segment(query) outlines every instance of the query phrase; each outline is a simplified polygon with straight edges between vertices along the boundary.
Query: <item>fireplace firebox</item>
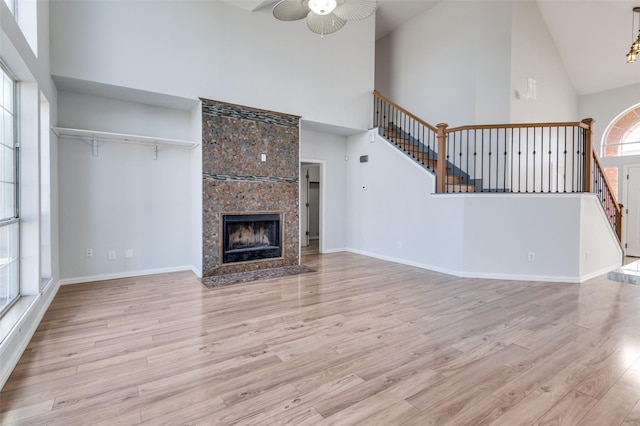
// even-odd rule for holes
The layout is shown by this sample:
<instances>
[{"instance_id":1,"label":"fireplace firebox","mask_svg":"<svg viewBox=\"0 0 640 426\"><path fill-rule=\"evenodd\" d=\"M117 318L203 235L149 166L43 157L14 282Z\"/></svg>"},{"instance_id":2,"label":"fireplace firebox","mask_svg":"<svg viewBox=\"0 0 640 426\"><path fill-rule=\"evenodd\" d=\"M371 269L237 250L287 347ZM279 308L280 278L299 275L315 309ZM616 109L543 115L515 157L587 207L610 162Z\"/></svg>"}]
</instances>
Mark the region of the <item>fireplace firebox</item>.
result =
<instances>
[{"instance_id":1,"label":"fireplace firebox","mask_svg":"<svg viewBox=\"0 0 640 426\"><path fill-rule=\"evenodd\" d=\"M222 255L223 263L232 263L277 258L282 257L282 249L281 214L260 214L252 213L250 214L223 214L222 227Z\"/></svg>"}]
</instances>

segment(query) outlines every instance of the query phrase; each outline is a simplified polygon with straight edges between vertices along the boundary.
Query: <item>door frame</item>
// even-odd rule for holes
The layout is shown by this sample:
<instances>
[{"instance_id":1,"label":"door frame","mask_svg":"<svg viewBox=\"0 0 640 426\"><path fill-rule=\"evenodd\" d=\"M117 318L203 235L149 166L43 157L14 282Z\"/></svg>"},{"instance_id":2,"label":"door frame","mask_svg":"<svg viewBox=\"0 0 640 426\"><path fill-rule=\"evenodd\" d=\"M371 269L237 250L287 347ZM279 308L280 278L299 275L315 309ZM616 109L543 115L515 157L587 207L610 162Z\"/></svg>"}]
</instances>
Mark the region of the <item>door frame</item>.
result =
<instances>
[{"instance_id":1,"label":"door frame","mask_svg":"<svg viewBox=\"0 0 640 426\"><path fill-rule=\"evenodd\" d=\"M629 179L626 178L629 174L629 168L636 168L640 169L640 164L625 164L622 168L623 175L618 177L618 183L620 184L621 177L623 182L622 197L622 201L618 202L623 204L625 210L623 213L624 220L622 222L628 226L623 226L623 251L627 256L627 243L628 245L627 237L629 218L628 214L626 213L626 209L628 209L629 203L628 190L629 192ZM640 214L638 211L637 214Z\"/></svg>"},{"instance_id":2,"label":"door frame","mask_svg":"<svg viewBox=\"0 0 640 426\"><path fill-rule=\"evenodd\" d=\"M303 185L306 185L306 180L303 175L302 172L303 163L315 164L319 165L320 185L319 198L319 245L318 247L319 253L324 253L325 241L325 202L324 202L326 194L326 161L324 160L304 158L300 158L299 161L299 211L299 218L303 213L303 209L304 207L302 203L303 192ZM302 220L299 220L299 235L302 235Z\"/></svg>"}]
</instances>

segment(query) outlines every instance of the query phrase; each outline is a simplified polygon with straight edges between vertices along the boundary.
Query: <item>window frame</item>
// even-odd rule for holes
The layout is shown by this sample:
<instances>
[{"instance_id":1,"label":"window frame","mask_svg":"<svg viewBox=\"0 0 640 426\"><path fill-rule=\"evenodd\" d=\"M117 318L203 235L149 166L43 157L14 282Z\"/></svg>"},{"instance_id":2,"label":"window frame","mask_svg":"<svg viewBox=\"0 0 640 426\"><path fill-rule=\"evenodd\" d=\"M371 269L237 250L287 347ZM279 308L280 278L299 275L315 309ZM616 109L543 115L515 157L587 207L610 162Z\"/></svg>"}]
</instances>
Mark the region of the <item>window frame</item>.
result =
<instances>
[{"instance_id":1,"label":"window frame","mask_svg":"<svg viewBox=\"0 0 640 426\"><path fill-rule=\"evenodd\" d=\"M9 310L21 297L20 272L20 240L21 236L20 223L20 194L19 187L20 165L20 146L18 138L18 80L10 71L0 57L0 69L3 80L5 75L12 81L12 109L13 133L12 137L13 141L13 186L14 206L13 217L6 219L0 219L0 227L11 227L15 225L17 228L16 232L17 236L15 249L17 254L16 263L17 294L11 301L4 306L0 307L0 318L2 318ZM4 110L4 96L0 102L1 110Z\"/></svg>"},{"instance_id":2,"label":"window frame","mask_svg":"<svg viewBox=\"0 0 640 426\"><path fill-rule=\"evenodd\" d=\"M640 145L640 110L640 104L636 104L619 114L616 118L612 120L603 134L600 153L602 158L609 157L625 157L640 156L640 147L636 149L629 149L625 150L625 147L629 148ZM634 140L630 140L634 134L638 136Z\"/></svg>"}]
</instances>

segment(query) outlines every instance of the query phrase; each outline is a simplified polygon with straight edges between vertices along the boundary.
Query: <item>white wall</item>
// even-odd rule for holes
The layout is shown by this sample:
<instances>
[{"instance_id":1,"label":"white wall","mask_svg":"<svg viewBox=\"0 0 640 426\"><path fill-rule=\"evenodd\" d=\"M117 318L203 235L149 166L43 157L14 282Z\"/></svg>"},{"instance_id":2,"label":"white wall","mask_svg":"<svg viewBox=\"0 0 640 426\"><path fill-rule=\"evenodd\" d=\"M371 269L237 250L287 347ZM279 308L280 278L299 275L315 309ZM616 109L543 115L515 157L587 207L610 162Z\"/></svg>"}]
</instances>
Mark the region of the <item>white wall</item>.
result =
<instances>
[{"instance_id":1,"label":"white wall","mask_svg":"<svg viewBox=\"0 0 640 426\"><path fill-rule=\"evenodd\" d=\"M431 195L435 190L435 177L376 134L374 142L370 142L369 133L349 137L347 147L348 160L347 165L347 242L349 250L354 252L444 272L458 271L462 268L463 208L462 199L451 197L435 197ZM359 157L366 154L370 157L368 163L359 163Z\"/></svg>"},{"instance_id":2,"label":"white wall","mask_svg":"<svg viewBox=\"0 0 640 426\"><path fill-rule=\"evenodd\" d=\"M611 228L592 194L449 194L433 195L435 178L378 135L372 144L367 134L352 136L348 141L347 190L347 240L350 251L461 276L526 280L577 282L620 266L622 253ZM358 163L359 155L369 155L369 163ZM528 261L529 253L534 253L535 261Z\"/></svg>"},{"instance_id":3,"label":"white wall","mask_svg":"<svg viewBox=\"0 0 640 426\"><path fill-rule=\"evenodd\" d=\"M101 131L190 141L195 140L192 119L192 112L130 102L96 96L61 91L58 95L58 127Z\"/></svg>"},{"instance_id":4,"label":"white wall","mask_svg":"<svg viewBox=\"0 0 640 426\"><path fill-rule=\"evenodd\" d=\"M334 134L302 129L300 136L300 161L318 162L322 163L320 214L321 218L320 233L320 249L321 253L327 253L346 250L347 245L346 237L347 233L346 215L347 211L347 189L345 185L346 175L345 157L347 153L347 141L346 137Z\"/></svg>"},{"instance_id":5,"label":"white wall","mask_svg":"<svg viewBox=\"0 0 640 426\"><path fill-rule=\"evenodd\" d=\"M378 41L376 47L376 87L382 94L433 125L444 121L452 126L480 123L506 122L509 118L511 3L497 1L456 1L452 2L441 2Z\"/></svg>"},{"instance_id":6,"label":"white wall","mask_svg":"<svg viewBox=\"0 0 640 426\"><path fill-rule=\"evenodd\" d=\"M52 17L52 68L55 75L174 95L193 99L202 97L299 115L314 121L364 129L368 127L374 64L374 17L358 22L351 22L338 32L321 38L307 29L305 21L281 22L272 17L270 7L251 13L224 2L212 1L118 1L104 0L90 1L60 0L51 3Z\"/></svg>"},{"instance_id":7,"label":"white wall","mask_svg":"<svg viewBox=\"0 0 640 426\"><path fill-rule=\"evenodd\" d=\"M640 103L640 84L599 92L579 97L579 115L584 118L589 117L595 119L595 124L593 132L593 142L599 153L602 145L602 139L607 128L615 118L628 109Z\"/></svg>"},{"instance_id":8,"label":"white wall","mask_svg":"<svg viewBox=\"0 0 640 426\"><path fill-rule=\"evenodd\" d=\"M464 195L464 259L462 272L467 275L511 279L535 279L551 281L575 281L578 277L579 268L577 248L580 242L580 213L581 199L579 195L494 194ZM535 261L528 260L529 253L534 253Z\"/></svg>"},{"instance_id":9,"label":"white wall","mask_svg":"<svg viewBox=\"0 0 640 426\"><path fill-rule=\"evenodd\" d=\"M580 121L583 117L578 117L578 98L568 75L562 59L541 15L536 2L530 1L512 3L511 60L510 122L515 123L573 121ZM525 101L516 99L515 90L525 97L527 93L529 76L537 81L537 99L532 99Z\"/></svg>"},{"instance_id":10,"label":"white wall","mask_svg":"<svg viewBox=\"0 0 640 426\"><path fill-rule=\"evenodd\" d=\"M104 143L100 145L98 156L92 156L91 147L79 140L61 138L59 146L60 212L60 239L61 275L65 282L81 282L169 270L191 269L191 210L190 175L191 151L159 146L157 160L152 160L152 147L119 143ZM116 260L108 260L108 253L115 249ZM86 248L93 249L93 257L85 258ZM133 250L133 258L126 258L124 252L129 249Z\"/></svg>"},{"instance_id":11,"label":"white wall","mask_svg":"<svg viewBox=\"0 0 640 426\"><path fill-rule=\"evenodd\" d=\"M603 274L611 270L613 265L619 266L622 260L623 254L615 233L610 226L606 215L600 206L600 202L594 194L581 197L580 236L581 243L579 252L580 274L583 280ZM594 229L602 229L603 227L610 232L608 234L603 232L593 232Z\"/></svg>"}]
</instances>

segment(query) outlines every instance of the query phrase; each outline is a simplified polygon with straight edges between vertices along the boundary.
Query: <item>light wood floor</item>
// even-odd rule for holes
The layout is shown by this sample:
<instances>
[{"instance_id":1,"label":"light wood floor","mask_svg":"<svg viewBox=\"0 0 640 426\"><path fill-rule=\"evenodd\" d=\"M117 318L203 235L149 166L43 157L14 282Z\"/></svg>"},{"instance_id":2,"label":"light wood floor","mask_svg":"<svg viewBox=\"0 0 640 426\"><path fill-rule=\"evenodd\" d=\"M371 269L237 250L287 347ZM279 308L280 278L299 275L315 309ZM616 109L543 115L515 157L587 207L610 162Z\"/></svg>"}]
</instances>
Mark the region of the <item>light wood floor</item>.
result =
<instances>
[{"instance_id":1,"label":"light wood floor","mask_svg":"<svg viewBox=\"0 0 640 426\"><path fill-rule=\"evenodd\" d=\"M215 289L204 288L190 272L62 287L22 359L0 394L0 423L33 425L222 424L262 424L491 425L639 425L640 415L640 287L597 279L581 284L517 282L457 278L351 254L339 253L305 257L302 261L319 272Z\"/></svg>"}]
</instances>

